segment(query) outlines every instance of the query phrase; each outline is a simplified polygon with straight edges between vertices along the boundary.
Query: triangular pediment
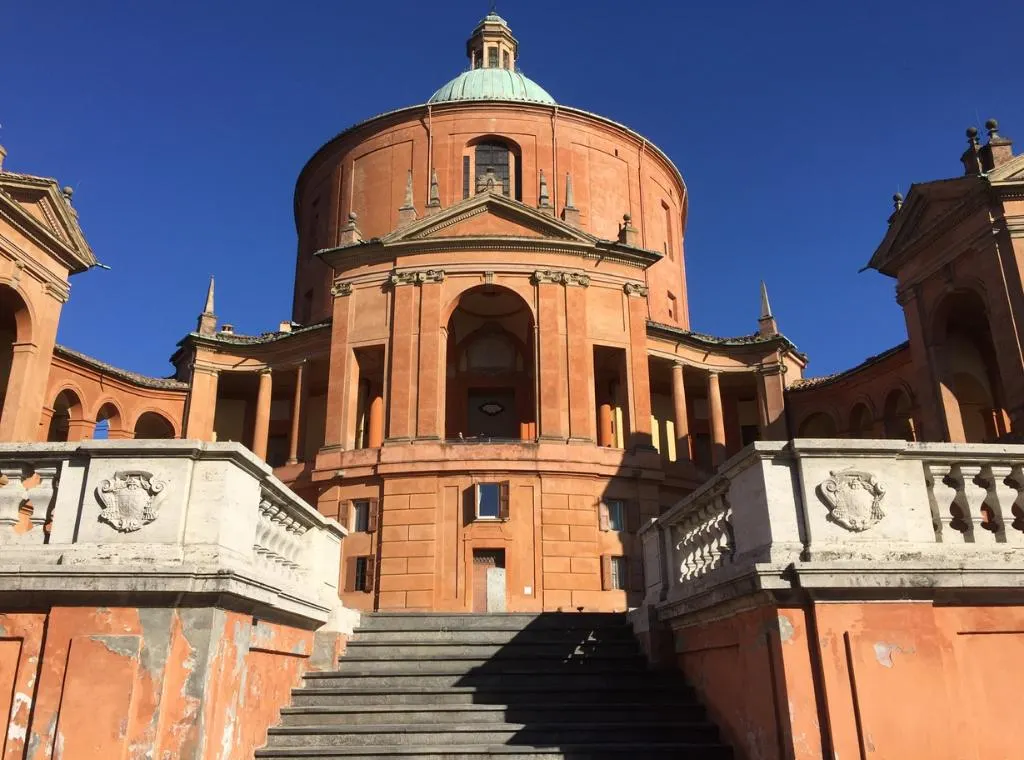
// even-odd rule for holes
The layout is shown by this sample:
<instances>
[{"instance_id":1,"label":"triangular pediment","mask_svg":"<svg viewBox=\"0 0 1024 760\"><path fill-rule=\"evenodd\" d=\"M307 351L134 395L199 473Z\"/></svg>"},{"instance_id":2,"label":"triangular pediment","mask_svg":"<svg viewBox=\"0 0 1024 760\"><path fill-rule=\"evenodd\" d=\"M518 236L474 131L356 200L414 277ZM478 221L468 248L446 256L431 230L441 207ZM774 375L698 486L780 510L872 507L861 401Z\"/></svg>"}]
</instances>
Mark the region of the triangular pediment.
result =
<instances>
[{"instance_id":1,"label":"triangular pediment","mask_svg":"<svg viewBox=\"0 0 1024 760\"><path fill-rule=\"evenodd\" d=\"M78 222L77 215L54 181L50 179L0 171L0 202L9 221L20 227L50 253L63 261L72 272L82 271L96 264L96 259L86 240Z\"/></svg>"},{"instance_id":2,"label":"triangular pediment","mask_svg":"<svg viewBox=\"0 0 1024 760\"><path fill-rule=\"evenodd\" d=\"M457 238L534 238L557 239L592 244L597 241L592 236L538 210L499 194L482 193L396 230L384 238L384 242L391 243L430 239Z\"/></svg>"}]
</instances>

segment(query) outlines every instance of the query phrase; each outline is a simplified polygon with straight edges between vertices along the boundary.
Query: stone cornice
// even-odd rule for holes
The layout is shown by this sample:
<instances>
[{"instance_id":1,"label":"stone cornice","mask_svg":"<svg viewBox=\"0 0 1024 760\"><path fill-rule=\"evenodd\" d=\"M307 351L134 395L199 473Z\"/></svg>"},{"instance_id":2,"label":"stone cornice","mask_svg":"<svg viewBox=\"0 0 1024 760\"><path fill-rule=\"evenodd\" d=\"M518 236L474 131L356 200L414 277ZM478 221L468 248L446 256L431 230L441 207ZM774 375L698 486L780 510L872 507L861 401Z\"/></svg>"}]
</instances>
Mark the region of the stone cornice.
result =
<instances>
[{"instance_id":1,"label":"stone cornice","mask_svg":"<svg viewBox=\"0 0 1024 760\"><path fill-rule=\"evenodd\" d=\"M334 283L330 291L332 296L336 298L339 297L349 296L352 292L352 286L351 282L345 281L339 281Z\"/></svg>"},{"instance_id":2,"label":"stone cornice","mask_svg":"<svg viewBox=\"0 0 1024 760\"><path fill-rule=\"evenodd\" d=\"M421 285L429 283L439 283L444 281L445 277L445 270L441 269L420 269L416 270L393 271L388 279L388 283L393 287L397 287L405 285Z\"/></svg>"},{"instance_id":3,"label":"stone cornice","mask_svg":"<svg viewBox=\"0 0 1024 760\"><path fill-rule=\"evenodd\" d=\"M63 212L64 219L60 220L70 230L71 240L65 240L32 215L3 190L3 185L14 185L42 193L52 204L67 203L60 195L53 181L0 172L0 217L17 229L72 272L81 272L96 264L96 260L70 211ZM52 207L43 213L52 219Z\"/></svg>"},{"instance_id":4,"label":"stone cornice","mask_svg":"<svg viewBox=\"0 0 1024 760\"><path fill-rule=\"evenodd\" d=\"M648 293L648 288L645 284L636 282L626 282L623 287L623 289L626 295L632 297L647 297Z\"/></svg>"},{"instance_id":5,"label":"stone cornice","mask_svg":"<svg viewBox=\"0 0 1024 760\"><path fill-rule=\"evenodd\" d=\"M584 273L573 271L544 269L546 270L535 270L531 276L531 280L535 285L544 284L561 284L565 286L571 286L588 287L590 284L590 276Z\"/></svg>"},{"instance_id":6,"label":"stone cornice","mask_svg":"<svg viewBox=\"0 0 1024 760\"><path fill-rule=\"evenodd\" d=\"M12 260L17 268L21 271L27 272L34 280L42 284L50 295L65 304L68 300L70 295L70 286L65 280L44 267L12 240L0 233L0 255ZM15 284L18 279L14 278Z\"/></svg>"}]
</instances>

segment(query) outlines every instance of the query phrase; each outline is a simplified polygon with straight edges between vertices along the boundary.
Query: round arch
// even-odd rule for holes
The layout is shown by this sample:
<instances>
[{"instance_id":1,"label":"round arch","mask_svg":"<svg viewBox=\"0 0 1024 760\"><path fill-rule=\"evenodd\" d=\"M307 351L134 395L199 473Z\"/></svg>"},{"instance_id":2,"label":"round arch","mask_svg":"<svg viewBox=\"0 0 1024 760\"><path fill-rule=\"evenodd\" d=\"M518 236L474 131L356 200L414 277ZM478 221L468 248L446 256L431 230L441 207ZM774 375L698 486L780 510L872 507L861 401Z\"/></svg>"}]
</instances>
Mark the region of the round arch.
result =
<instances>
[{"instance_id":1,"label":"round arch","mask_svg":"<svg viewBox=\"0 0 1024 760\"><path fill-rule=\"evenodd\" d=\"M533 286L524 287L522 291L518 287L520 283L518 281L513 283L475 283L469 282L449 300L441 312L440 326L443 328L450 324L451 318L455 311L466 296L476 291L483 292L487 290L500 291L505 291L517 297L525 309L529 312L531 320L536 321L536 315L530 300L534 290Z\"/></svg>"},{"instance_id":2,"label":"round arch","mask_svg":"<svg viewBox=\"0 0 1024 760\"><path fill-rule=\"evenodd\" d=\"M34 321L30 304L15 287L7 284L0 284L0 414L2 416L12 378L22 379L26 370L23 361L16 366L14 348L16 344L24 344L32 342Z\"/></svg>"},{"instance_id":3,"label":"round arch","mask_svg":"<svg viewBox=\"0 0 1024 760\"><path fill-rule=\"evenodd\" d=\"M848 418L848 433L850 438L861 439L871 438L874 434L874 413L866 400L859 400L851 408Z\"/></svg>"},{"instance_id":4,"label":"round arch","mask_svg":"<svg viewBox=\"0 0 1024 760\"><path fill-rule=\"evenodd\" d=\"M165 415L159 411L146 410L139 414L133 427L133 434L136 439L172 439L178 436L173 422Z\"/></svg>"},{"instance_id":5,"label":"round arch","mask_svg":"<svg viewBox=\"0 0 1024 760\"><path fill-rule=\"evenodd\" d=\"M93 418L96 424L93 433L93 438L114 438L123 437L123 415L119 406L113 399L107 398L99 403Z\"/></svg>"},{"instance_id":6,"label":"round arch","mask_svg":"<svg viewBox=\"0 0 1024 760\"><path fill-rule=\"evenodd\" d=\"M824 411L815 411L804 417L798 426L798 437L805 438L838 438L838 425L833 413Z\"/></svg>"},{"instance_id":7,"label":"round arch","mask_svg":"<svg viewBox=\"0 0 1024 760\"><path fill-rule=\"evenodd\" d=\"M71 426L73 422L80 422L84 420L83 406L80 391L70 386L65 386L56 395L52 403L53 413L50 419L46 441L51 442L65 442L71 440Z\"/></svg>"},{"instance_id":8,"label":"round arch","mask_svg":"<svg viewBox=\"0 0 1024 760\"><path fill-rule=\"evenodd\" d=\"M504 135L489 133L474 137L466 142L463 152L463 196L468 197L490 188L520 202L523 198L522 148L519 143ZM489 182L491 187L485 187Z\"/></svg>"},{"instance_id":9,"label":"round arch","mask_svg":"<svg viewBox=\"0 0 1024 760\"><path fill-rule=\"evenodd\" d=\"M913 417L914 402L912 392L901 383L886 394L883 409L883 426L885 437L891 439L913 441L917 440L916 426Z\"/></svg>"}]
</instances>

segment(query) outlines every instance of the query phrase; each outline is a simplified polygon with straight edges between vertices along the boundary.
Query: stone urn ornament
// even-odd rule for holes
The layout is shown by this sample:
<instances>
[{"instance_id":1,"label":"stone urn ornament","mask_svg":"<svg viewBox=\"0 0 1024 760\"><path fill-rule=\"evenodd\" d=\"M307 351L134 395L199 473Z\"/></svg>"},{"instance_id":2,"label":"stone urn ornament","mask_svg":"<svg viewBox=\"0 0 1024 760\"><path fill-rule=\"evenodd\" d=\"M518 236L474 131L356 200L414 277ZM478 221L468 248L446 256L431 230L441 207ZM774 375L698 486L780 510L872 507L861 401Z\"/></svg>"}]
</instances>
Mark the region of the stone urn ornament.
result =
<instances>
[{"instance_id":1,"label":"stone urn ornament","mask_svg":"<svg viewBox=\"0 0 1024 760\"><path fill-rule=\"evenodd\" d=\"M880 505L885 494L885 488L879 481L875 475L869 472L850 469L838 471L830 471L830 477L819 484L819 491L830 511L830 518L847 530L858 532L868 530L884 518L885 513Z\"/></svg>"},{"instance_id":2,"label":"stone urn ornament","mask_svg":"<svg viewBox=\"0 0 1024 760\"><path fill-rule=\"evenodd\" d=\"M98 518L109 524L118 531L124 533L134 532L157 519L159 508L166 494L165 490L167 483L150 473L143 471L119 471L111 478L103 480L96 489L97 498L104 507Z\"/></svg>"}]
</instances>

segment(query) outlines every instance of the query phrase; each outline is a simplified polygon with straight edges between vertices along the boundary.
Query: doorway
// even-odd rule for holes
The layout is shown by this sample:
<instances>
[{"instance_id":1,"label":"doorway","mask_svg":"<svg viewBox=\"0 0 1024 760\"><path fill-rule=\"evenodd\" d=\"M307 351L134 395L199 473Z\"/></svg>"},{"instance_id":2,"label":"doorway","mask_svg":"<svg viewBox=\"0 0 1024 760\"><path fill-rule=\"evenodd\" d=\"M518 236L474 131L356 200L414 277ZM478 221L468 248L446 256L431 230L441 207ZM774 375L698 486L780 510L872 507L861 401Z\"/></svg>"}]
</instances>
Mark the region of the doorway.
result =
<instances>
[{"instance_id":1,"label":"doorway","mask_svg":"<svg viewBox=\"0 0 1024 760\"><path fill-rule=\"evenodd\" d=\"M472 587L473 611L477 613L506 612L506 584L505 553L504 549L474 549L473 554L473 582Z\"/></svg>"}]
</instances>

